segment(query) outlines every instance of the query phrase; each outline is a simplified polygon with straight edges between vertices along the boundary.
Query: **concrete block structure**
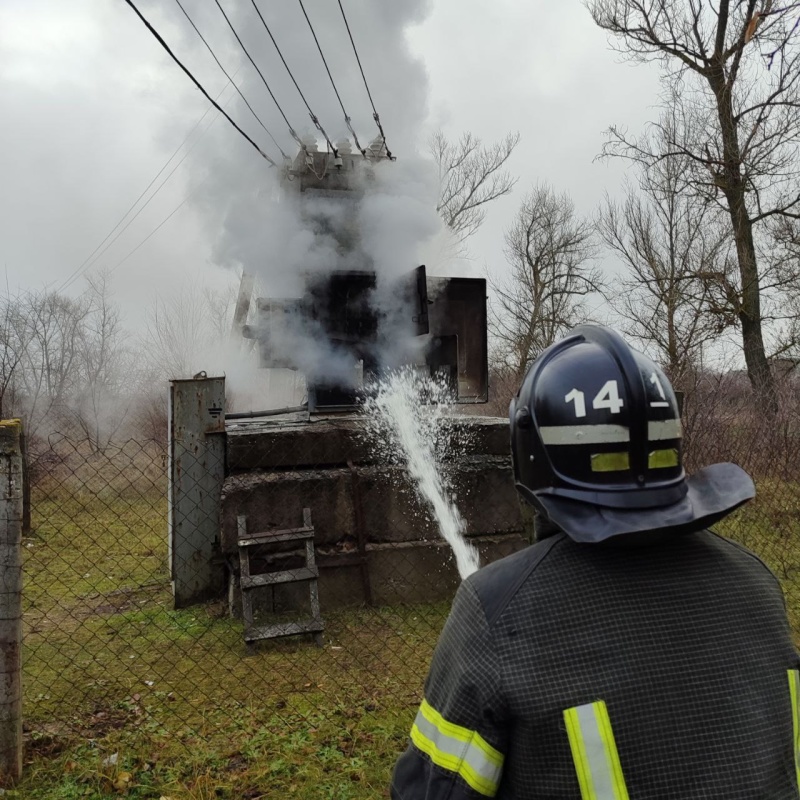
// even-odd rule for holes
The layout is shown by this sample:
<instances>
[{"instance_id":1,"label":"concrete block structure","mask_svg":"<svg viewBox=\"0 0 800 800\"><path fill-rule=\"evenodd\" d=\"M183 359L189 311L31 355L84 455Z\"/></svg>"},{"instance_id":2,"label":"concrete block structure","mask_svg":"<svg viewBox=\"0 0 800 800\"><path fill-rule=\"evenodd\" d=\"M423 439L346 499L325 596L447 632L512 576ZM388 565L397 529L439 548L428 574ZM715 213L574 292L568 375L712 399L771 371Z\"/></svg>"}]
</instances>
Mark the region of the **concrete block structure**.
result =
<instances>
[{"instance_id":1,"label":"concrete block structure","mask_svg":"<svg viewBox=\"0 0 800 800\"><path fill-rule=\"evenodd\" d=\"M227 423L227 472L222 491L222 529L219 544L230 570L230 599L235 614L239 603L236 587L237 516L245 514L249 531L279 530L296 526L303 508L310 508L314 525L322 613L333 608L352 605L427 602L450 599L459 580L450 546L444 542L428 511L421 506L404 468L375 462L363 422L357 413L325 416L298 415L255 421ZM466 536L479 548L482 565L524 547L530 539L513 484L509 451L508 422L504 419L464 416L449 426L449 436L464 438L470 445L451 449L464 454L444 465L455 503L464 520ZM302 593L296 587L277 587L266 591L265 611L292 611ZM264 555L264 569L292 569L301 565L301 554L286 546Z\"/></svg>"}]
</instances>

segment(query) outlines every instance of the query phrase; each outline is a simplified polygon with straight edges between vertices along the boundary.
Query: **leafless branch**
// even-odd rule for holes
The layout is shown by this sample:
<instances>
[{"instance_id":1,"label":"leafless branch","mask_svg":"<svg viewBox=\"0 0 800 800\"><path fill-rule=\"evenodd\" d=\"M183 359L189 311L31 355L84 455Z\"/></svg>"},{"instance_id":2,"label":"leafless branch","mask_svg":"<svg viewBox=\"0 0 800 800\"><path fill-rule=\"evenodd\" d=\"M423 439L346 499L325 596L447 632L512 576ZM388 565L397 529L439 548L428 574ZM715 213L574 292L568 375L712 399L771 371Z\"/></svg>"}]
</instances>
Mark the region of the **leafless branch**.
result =
<instances>
[{"instance_id":1,"label":"leafless branch","mask_svg":"<svg viewBox=\"0 0 800 800\"><path fill-rule=\"evenodd\" d=\"M430 138L429 149L438 167L440 186L440 197L437 210L445 224L452 230L458 241L463 242L476 232L485 219L486 206L494 200L510 193L517 181L504 167L519 142L519 133L510 133L501 141L485 145L471 133L465 133L458 142L450 142L440 130Z\"/></svg>"}]
</instances>

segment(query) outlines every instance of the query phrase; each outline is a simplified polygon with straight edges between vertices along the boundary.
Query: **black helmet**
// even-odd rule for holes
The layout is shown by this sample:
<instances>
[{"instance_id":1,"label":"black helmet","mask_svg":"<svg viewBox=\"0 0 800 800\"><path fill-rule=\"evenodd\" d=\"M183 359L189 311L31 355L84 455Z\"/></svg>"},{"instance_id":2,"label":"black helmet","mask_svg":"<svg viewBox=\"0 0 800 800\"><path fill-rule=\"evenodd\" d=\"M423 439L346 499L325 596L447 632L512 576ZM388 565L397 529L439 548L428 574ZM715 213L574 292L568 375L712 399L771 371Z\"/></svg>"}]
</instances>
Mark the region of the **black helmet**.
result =
<instances>
[{"instance_id":1,"label":"black helmet","mask_svg":"<svg viewBox=\"0 0 800 800\"><path fill-rule=\"evenodd\" d=\"M577 542L598 542L621 534L698 530L714 523L754 496L753 481L735 464L720 464L705 468L687 479L682 466L682 432L677 402L669 381L658 366L642 354L630 348L621 336L611 329L596 325L582 325L548 349L532 364L510 408L511 445L516 485L522 496Z\"/></svg>"}]
</instances>

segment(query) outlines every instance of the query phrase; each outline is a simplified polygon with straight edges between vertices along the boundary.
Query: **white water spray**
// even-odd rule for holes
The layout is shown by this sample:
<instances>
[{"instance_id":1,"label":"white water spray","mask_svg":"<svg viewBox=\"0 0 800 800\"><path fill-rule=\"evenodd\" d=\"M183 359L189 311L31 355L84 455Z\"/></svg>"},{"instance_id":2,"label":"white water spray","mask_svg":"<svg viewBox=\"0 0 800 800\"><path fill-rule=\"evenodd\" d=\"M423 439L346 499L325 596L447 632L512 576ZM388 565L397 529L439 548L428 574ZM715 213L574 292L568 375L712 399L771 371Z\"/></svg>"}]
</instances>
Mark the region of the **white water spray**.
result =
<instances>
[{"instance_id":1,"label":"white water spray","mask_svg":"<svg viewBox=\"0 0 800 800\"><path fill-rule=\"evenodd\" d=\"M438 467L442 454L436 446L447 438L441 435L447 421L447 391L445 385L407 369L394 372L381 383L375 395L366 402L364 409L368 419L367 427L374 446L388 461L404 463L412 480L416 493L433 515L442 536L452 548L459 574L463 580L480 568L478 550L464 538L465 523L454 503L449 499L446 487Z\"/></svg>"}]
</instances>

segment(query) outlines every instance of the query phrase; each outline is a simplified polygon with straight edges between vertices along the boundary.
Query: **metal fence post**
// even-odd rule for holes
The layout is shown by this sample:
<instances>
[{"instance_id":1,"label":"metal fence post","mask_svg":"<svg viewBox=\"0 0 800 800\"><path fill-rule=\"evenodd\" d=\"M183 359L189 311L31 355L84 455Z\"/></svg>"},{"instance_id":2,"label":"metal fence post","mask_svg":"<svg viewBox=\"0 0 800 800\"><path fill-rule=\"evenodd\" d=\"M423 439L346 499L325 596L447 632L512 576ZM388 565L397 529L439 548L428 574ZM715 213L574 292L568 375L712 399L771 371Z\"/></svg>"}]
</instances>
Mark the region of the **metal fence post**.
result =
<instances>
[{"instance_id":1,"label":"metal fence post","mask_svg":"<svg viewBox=\"0 0 800 800\"><path fill-rule=\"evenodd\" d=\"M224 593L224 570L220 560L219 545L221 525L221 495L225 474L225 378L208 378L202 374L190 380L174 380L170 382L169 497L169 554L175 608L182 608Z\"/></svg>"},{"instance_id":2,"label":"metal fence post","mask_svg":"<svg viewBox=\"0 0 800 800\"><path fill-rule=\"evenodd\" d=\"M21 661L22 618L21 608L22 586L21 543L23 508L23 461L21 447L22 426L19 420L0 421L0 784L12 783L20 778L22 770L22 720Z\"/></svg>"}]
</instances>

